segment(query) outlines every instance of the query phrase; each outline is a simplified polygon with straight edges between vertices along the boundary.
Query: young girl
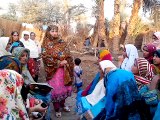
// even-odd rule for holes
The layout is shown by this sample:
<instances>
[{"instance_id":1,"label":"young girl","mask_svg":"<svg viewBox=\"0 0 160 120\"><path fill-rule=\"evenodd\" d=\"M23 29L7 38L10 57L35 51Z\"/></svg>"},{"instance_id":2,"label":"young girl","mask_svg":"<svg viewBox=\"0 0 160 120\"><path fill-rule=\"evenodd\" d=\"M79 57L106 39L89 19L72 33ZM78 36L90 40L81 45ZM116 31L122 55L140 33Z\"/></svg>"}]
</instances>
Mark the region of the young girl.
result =
<instances>
[{"instance_id":1,"label":"young girl","mask_svg":"<svg viewBox=\"0 0 160 120\"><path fill-rule=\"evenodd\" d=\"M75 62L74 71L75 85L77 87L77 91L75 92L79 92L81 89L82 85L82 81L81 77L82 73L82 68L80 66L81 60L78 58L77 58L73 61Z\"/></svg>"}]
</instances>

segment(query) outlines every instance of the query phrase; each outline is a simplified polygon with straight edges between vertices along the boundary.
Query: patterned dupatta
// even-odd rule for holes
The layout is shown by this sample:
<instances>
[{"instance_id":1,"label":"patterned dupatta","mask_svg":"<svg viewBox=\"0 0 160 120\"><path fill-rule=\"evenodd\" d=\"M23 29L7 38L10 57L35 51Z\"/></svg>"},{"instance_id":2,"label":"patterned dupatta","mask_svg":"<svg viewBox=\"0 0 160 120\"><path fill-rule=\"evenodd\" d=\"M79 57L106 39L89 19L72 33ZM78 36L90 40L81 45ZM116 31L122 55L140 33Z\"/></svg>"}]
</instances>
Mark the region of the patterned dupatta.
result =
<instances>
[{"instance_id":1,"label":"patterned dupatta","mask_svg":"<svg viewBox=\"0 0 160 120\"><path fill-rule=\"evenodd\" d=\"M67 85L71 85L72 81L73 73L73 69L74 65L73 60L70 53L69 49L66 43L62 40L61 39L53 40L46 39L43 43L42 46L43 51L42 51L44 66L45 64L45 69L47 76L46 80L47 79L48 80L52 79L53 76L57 70L60 66L59 65L61 61L65 60L69 63L64 66L64 84Z\"/></svg>"},{"instance_id":2,"label":"patterned dupatta","mask_svg":"<svg viewBox=\"0 0 160 120\"><path fill-rule=\"evenodd\" d=\"M149 84L152 80L152 79L154 76L153 70L151 65L150 64L146 59L142 58L137 58L136 60L139 72L139 75L135 75L135 77L136 81L140 84L144 84L142 85L146 84Z\"/></svg>"}]
</instances>

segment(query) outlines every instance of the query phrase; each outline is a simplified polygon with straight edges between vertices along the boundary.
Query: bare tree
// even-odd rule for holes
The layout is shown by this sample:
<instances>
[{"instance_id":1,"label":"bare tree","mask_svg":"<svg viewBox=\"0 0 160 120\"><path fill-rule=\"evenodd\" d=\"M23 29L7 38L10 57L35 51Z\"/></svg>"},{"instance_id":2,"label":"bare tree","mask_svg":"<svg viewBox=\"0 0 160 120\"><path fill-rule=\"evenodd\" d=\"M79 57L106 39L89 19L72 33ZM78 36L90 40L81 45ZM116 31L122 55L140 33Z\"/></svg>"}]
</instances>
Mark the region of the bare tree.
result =
<instances>
[{"instance_id":1,"label":"bare tree","mask_svg":"<svg viewBox=\"0 0 160 120\"><path fill-rule=\"evenodd\" d=\"M19 3L19 10L21 13L22 14L21 21L30 23L34 23L41 22L43 25L43 23L52 24L57 24L66 30L63 31L69 32L71 21L74 21L76 17L81 15L85 13L86 12L86 8L81 4L72 6L67 3L67 7L63 4L59 2L56 2L52 3L47 0L21 0ZM67 32L66 35L68 34ZM67 9L64 9L65 8Z\"/></svg>"},{"instance_id":2,"label":"bare tree","mask_svg":"<svg viewBox=\"0 0 160 120\"><path fill-rule=\"evenodd\" d=\"M1 17L5 19L16 21L17 21L18 18L17 15L16 11L17 13L17 8L15 4L11 3L9 3L9 6L7 14L3 14ZM2 9L1 7L0 9Z\"/></svg>"}]
</instances>

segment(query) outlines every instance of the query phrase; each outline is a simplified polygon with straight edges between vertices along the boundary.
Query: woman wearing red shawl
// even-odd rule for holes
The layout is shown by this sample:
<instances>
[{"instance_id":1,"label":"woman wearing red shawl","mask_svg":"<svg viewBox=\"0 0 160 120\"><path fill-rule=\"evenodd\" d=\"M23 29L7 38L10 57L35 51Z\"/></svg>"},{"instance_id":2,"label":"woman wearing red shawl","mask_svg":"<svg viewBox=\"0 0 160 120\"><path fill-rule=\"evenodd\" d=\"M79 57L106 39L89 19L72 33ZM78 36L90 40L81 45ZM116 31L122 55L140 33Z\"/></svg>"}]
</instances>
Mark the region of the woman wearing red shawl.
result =
<instances>
[{"instance_id":1,"label":"woman wearing red shawl","mask_svg":"<svg viewBox=\"0 0 160 120\"><path fill-rule=\"evenodd\" d=\"M69 112L70 110L69 108L64 105L65 101L66 98L71 95L72 89L71 84L72 86L73 74L73 69L74 65L73 60L70 53L68 46L65 42L58 37L58 27L54 25L52 25L48 27L45 34L43 43L42 44L42 56L46 73L46 78L49 84L53 87L53 91L51 93L53 103L55 111L56 111L56 117L61 117L60 107L63 107L65 111Z\"/></svg>"},{"instance_id":2,"label":"woman wearing red shawl","mask_svg":"<svg viewBox=\"0 0 160 120\"><path fill-rule=\"evenodd\" d=\"M149 60L147 61L151 64L153 64L153 59L154 53L156 50L156 46L152 44L148 44L144 46L143 49L143 55L146 60Z\"/></svg>"}]
</instances>

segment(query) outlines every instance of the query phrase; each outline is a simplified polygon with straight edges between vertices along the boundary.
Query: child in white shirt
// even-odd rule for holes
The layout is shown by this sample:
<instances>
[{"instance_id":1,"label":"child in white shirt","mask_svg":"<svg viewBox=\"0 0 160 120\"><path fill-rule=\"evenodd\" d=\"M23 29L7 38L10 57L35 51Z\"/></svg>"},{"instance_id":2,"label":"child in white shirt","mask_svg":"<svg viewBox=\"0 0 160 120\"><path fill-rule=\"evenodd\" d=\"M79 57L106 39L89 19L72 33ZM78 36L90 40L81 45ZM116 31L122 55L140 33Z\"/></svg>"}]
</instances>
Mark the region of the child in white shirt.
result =
<instances>
[{"instance_id":1,"label":"child in white shirt","mask_svg":"<svg viewBox=\"0 0 160 120\"><path fill-rule=\"evenodd\" d=\"M82 68L80 67L81 61L79 58L76 58L74 61L75 64L74 69L74 84L77 89L77 91L78 93L81 89L82 85L82 81L81 77L82 73Z\"/></svg>"}]
</instances>

